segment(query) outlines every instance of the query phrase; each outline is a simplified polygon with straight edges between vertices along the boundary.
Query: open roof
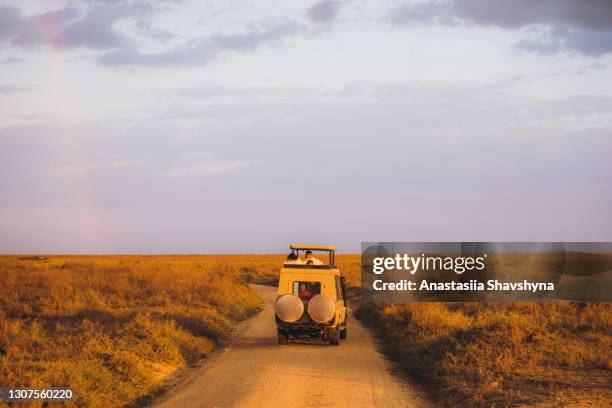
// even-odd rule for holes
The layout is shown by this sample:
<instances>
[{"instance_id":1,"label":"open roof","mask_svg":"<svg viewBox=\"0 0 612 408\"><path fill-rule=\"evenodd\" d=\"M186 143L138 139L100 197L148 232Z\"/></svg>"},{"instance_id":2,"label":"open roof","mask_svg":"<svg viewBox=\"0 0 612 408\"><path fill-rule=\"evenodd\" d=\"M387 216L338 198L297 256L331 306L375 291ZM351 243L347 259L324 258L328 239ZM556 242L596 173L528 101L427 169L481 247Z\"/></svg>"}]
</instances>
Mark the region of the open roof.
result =
<instances>
[{"instance_id":1,"label":"open roof","mask_svg":"<svg viewBox=\"0 0 612 408\"><path fill-rule=\"evenodd\" d=\"M302 245L292 244L291 246L290 244L290 249L295 250L304 250L323 251L336 251L336 247L335 246L323 245Z\"/></svg>"}]
</instances>

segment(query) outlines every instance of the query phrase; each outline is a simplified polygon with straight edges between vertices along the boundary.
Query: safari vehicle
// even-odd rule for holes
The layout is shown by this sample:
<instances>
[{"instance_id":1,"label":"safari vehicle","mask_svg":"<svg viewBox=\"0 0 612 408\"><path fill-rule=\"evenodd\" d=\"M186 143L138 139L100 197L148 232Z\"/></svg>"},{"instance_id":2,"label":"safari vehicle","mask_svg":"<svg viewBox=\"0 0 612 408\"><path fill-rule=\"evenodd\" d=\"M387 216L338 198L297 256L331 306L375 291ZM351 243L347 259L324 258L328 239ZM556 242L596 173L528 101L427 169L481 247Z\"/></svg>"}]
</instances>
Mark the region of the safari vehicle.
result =
<instances>
[{"instance_id":1,"label":"safari vehicle","mask_svg":"<svg viewBox=\"0 0 612 408\"><path fill-rule=\"evenodd\" d=\"M287 344L290 339L306 336L312 338L321 337L332 345L339 345L341 339L345 339L347 335L347 308L345 298L345 285L344 280L335 264L335 254L336 248L332 246L308 245L290 245L292 257L296 258L297 263L287 262L280 271L277 298L275 307L278 338L278 344ZM301 253L314 255L318 252L323 252L327 254L327 264L317 259L307 259L303 261L300 257Z\"/></svg>"}]
</instances>

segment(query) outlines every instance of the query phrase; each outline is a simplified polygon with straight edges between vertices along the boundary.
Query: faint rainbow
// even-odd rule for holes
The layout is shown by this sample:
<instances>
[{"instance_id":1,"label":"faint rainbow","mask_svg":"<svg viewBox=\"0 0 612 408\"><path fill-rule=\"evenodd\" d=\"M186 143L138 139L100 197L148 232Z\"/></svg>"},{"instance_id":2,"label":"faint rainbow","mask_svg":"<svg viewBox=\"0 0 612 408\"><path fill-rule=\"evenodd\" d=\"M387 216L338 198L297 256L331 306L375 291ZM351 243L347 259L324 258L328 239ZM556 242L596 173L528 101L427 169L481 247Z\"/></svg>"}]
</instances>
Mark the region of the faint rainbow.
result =
<instances>
[{"instance_id":1,"label":"faint rainbow","mask_svg":"<svg viewBox=\"0 0 612 408\"><path fill-rule=\"evenodd\" d=\"M76 119L76 123L67 123L61 118L58 123L62 133L60 139L62 157L58 157L59 162L77 162L82 161L86 158L84 144L78 129L84 116L81 107L82 101L75 83L71 78L64 51L72 46L62 33L62 25L58 18L57 13L49 12L39 17L37 26L37 30L43 41L52 52L49 79L53 81L52 88L61 90L56 96L57 103L62 105L70 112L69 116ZM86 248L65 248L70 252L94 252L99 253L108 252L109 248L103 221L100 217L101 210L98 202L91 172L85 171L80 174L70 176L77 178L79 187L77 197L69 197L65 207L69 208L76 204L79 209L73 220L63 221L70 223L69 231L76 230L78 235L78 241L85 244ZM70 237L67 242L74 242L77 237Z\"/></svg>"}]
</instances>

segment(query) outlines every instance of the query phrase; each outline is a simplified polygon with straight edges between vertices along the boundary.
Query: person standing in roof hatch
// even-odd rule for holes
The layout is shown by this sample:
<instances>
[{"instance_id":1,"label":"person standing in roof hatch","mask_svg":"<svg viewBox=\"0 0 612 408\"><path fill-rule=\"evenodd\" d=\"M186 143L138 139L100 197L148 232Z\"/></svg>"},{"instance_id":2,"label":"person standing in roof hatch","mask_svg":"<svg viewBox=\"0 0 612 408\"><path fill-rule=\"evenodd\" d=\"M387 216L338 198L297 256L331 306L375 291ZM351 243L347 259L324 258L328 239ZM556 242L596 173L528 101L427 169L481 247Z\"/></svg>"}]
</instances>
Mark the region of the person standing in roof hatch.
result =
<instances>
[{"instance_id":1,"label":"person standing in roof hatch","mask_svg":"<svg viewBox=\"0 0 612 408\"><path fill-rule=\"evenodd\" d=\"M286 265L296 264L300 265L302 264L302 260L294 253L293 252L289 254L285 262L283 263Z\"/></svg>"},{"instance_id":2,"label":"person standing in roof hatch","mask_svg":"<svg viewBox=\"0 0 612 408\"><path fill-rule=\"evenodd\" d=\"M307 250L305 254L305 259L304 263L307 264L319 265L323 265L323 262L317 258L313 255L312 251L308 250Z\"/></svg>"}]
</instances>

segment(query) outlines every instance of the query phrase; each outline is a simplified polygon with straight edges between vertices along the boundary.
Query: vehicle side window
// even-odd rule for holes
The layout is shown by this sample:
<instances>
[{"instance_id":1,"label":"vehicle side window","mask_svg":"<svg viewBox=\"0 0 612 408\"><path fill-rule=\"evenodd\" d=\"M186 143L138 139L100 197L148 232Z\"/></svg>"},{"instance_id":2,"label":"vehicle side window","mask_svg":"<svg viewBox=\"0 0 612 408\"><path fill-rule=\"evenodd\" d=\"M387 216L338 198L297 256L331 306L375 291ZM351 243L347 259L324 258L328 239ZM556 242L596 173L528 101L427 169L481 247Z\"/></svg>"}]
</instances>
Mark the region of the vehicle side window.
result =
<instances>
[{"instance_id":1,"label":"vehicle side window","mask_svg":"<svg viewBox=\"0 0 612 408\"><path fill-rule=\"evenodd\" d=\"M319 282L297 281L293 281L293 287L292 294L298 297L303 300L309 300L316 295L321 294L321 283Z\"/></svg>"},{"instance_id":2,"label":"vehicle side window","mask_svg":"<svg viewBox=\"0 0 612 408\"><path fill-rule=\"evenodd\" d=\"M337 296L337 300L341 300L343 299L343 295L342 284L340 278L341 277L336 276L335 279Z\"/></svg>"}]
</instances>

